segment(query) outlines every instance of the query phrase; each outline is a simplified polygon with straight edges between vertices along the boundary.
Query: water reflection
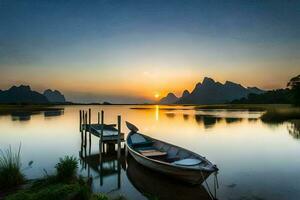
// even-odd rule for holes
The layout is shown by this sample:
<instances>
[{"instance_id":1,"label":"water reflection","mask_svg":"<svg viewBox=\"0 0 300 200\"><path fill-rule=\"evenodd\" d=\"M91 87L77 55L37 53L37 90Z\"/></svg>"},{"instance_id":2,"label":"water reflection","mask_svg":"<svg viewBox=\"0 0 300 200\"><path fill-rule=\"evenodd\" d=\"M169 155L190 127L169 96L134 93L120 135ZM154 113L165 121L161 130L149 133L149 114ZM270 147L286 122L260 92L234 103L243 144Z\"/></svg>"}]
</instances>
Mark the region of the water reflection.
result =
<instances>
[{"instance_id":1,"label":"water reflection","mask_svg":"<svg viewBox=\"0 0 300 200\"><path fill-rule=\"evenodd\" d=\"M15 112L17 113L12 113L11 116L12 121L29 121L31 119L31 115L38 114L40 113L32 112Z\"/></svg>"},{"instance_id":2,"label":"water reflection","mask_svg":"<svg viewBox=\"0 0 300 200\"><path fill-rule=\"evenodd\" d=\"M296 139L300 139L300 120L294 120L290 122L288 126L288 131L291 136Z\"/></svg>"},{"instance_id":3,"label":"water reflection","mask_svg":"<svg viewBox=\"0 0 300 200\"><path fill-rule=\"evenodd\" d=\"M43 114L45 118L56 117L56 116L60 116L64 114L64 109L51 109L53 110L43 111L21 111L15 112L4 114L1 115L10 115L12 121L27 121L31 120L31 116L35 115L39 115Z\"/></svg>"},{"instance_id":4,"label":"water reflection","mask_svg":"<svg viewBox=\"0 0 300 200\"><path fill-rule=\"evenodd\" d=\"M49 117L53 117L60 116L64 114L64 110L53 110L49 111L45 111L44 113L44 117L46 118Z\"/></svg>"},{"instance_id":5,"label":"water reflection","mask_svg":"<svg viewBox=\"0 0 300 200\"><path fill-rule=\"evenodd\" d=\"M164 114L169 118L171 118L171 119L175 117L175 113L171 113L168 112Z\"/></svg>"},{"instance_id":6,"label":"water reflection","mask_svg":"<svg viewBox=\"0 0 300 200\"><path fill-rule=\"evenodd\" d=\"M183 118L185 121L189 120L189 114L183 114Z\"/></svg>"},{"instance_id":7,"label":"water reflection","mask_svg":"<svg viewBox=\"0 0 300 200\"><path fill-rule=\"evenodd\" d=\"M51 117L46 117L44 113L14 115L8 114L0 116L0 148L5 149L8 145L17 146L22 142L22 164L34 159L38 166L24 172L28 178L39 178L43 176L43 167L48 171L53 170L58 158L67 155L77 155L80 148L81 137L78 131L79 119L78 115L79 109L85 109L92 108L93 122L97 122L97 112L104 110L106 114L105 123L115 123L117 115L121 114L123 119L135 123L141 131L148 135L186 148L205 156L217 164L222 169L219 178L220 187L218 191L218 199L253 199L252 194L260 198L276 200L286 199L295 200L300 199L300 173L299 168L300 164L299 155L300 148L299 141L300 120L271 125L260 121L260 112L240 111L236 112L223 110L200 112L189 107L165 109L160 106L145 106L145 109L130 109L130 106L65 106L64 112ZM197 195L201 196L203 188L191 189L166 183L167 179L157 181L156 175L144 173L139 174L140 170L128 161L128 168L124 159L118 163L117 156L103 155L103 165L99 164L98 156L93 150L91 155L88 150L85 159L81 158L82 171L80 171L80 175L93 177L93 191L106 193L112 191L110 194L116 196L120 194L126 195L127 199L134 199L143 200L145 194L154 197L160 196L162 200L167 195L176 200L176 195L184 194L187 199L192 192L193 199L197 199ZM153 187L149 187L139 176L146 176L145 179L151 181ZM98 150L98 143L93 140L92 149ZM27 120L24 124L14 120ZM126 127L123 121L122 130L127 131ZM174 113L173 117L168 116L164 113ZM212 185L213 179L207 181ZM204 190L203 198L207 195Z\"/></svg>"},{"instance_id":8,"label":"water reflection","mask_svg":"<svg viewBox=\"0 0 300 200\"><path fill-rule=\"evenodd\" d=\"M225 118L226 123L229 124L234 123L238 123L243 121L243 118L237 118L227 117L229 118Z\"/></svg>"}]
</instances>

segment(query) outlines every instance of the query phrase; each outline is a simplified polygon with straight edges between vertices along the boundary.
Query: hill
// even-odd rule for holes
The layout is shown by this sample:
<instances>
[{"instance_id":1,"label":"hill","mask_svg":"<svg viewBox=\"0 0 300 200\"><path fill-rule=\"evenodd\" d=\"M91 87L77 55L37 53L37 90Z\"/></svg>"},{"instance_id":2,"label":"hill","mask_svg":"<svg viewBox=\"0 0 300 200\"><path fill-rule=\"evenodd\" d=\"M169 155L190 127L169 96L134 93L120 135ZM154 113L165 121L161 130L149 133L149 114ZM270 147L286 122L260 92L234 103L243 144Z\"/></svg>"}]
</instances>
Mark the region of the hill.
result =
<instances>
[{"instance_id":1,"label":"hill","mask_svg":"<svg viewBox=\"0 0 300 200\"><path fill-rule=\"evenodd\" d=\"M244 87L241 85L227 80L224 84L215 81L211 78L205 77L201 83L196 84L194 89L190 94L188 91L184 91L182 97L178 98L172 93L169 93L168 96L161 99L160 103L165 104L170 104L174 103L179 104L215 104L231 102L235 99L239 99L247 96L251 93L260 94L266 92L256 87Z\"/></svg>"},{"instance_id":2,"label":"hill","mask_svg":"<svg viewBox=\"0 0 300 200\"><path fill-rule=\"evenodd\" d=\"M13 86L9 89L8 90L0 91L0 103L4 104L13 103L19 103L38 104L42 104L49 103L49 102L45 96L35 91L32 91L30 87L31 86L20 85L22 86L16 87L18 86Z\"/></svg>"}]
</instances>

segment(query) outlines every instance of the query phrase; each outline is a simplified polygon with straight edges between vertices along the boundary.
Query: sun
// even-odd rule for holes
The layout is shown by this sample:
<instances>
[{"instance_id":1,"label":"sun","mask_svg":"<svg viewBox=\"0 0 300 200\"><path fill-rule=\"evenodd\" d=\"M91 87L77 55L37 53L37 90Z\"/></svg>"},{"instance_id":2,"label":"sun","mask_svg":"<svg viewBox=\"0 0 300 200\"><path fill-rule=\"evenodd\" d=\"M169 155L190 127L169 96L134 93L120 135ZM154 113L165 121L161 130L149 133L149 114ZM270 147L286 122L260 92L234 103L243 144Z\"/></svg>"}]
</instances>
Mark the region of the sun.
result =
<instances>
[{"instance_id":1,"label":"sun","mask_svg":"<svg viewBox=\"0 0 300 200\"><path fill-rule=\"evenodd\" d=\"M157 93L153 96L156 98L159 98L160 96L161 95Z\"/></svg>"}]
</instances>

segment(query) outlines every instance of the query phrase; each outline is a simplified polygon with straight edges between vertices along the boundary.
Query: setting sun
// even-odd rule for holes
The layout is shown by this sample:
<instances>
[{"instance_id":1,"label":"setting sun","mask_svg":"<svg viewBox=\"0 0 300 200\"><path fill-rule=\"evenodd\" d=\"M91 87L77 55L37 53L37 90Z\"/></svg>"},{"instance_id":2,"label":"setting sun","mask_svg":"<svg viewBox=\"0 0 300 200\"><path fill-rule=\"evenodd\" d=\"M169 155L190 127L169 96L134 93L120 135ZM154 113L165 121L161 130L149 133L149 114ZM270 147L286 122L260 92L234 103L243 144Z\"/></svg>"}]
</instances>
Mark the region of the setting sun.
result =
<instances>
[{"instance_id":1,"label":"setting sun","mask_svg":"<svg viewBox=\"0 0 300 200\"><path fill-rule=\"evenodd\" d=\"M153 96L156 98L159 98L160 96L161 95L157 93Z\"/></svg>"}]
</instances>

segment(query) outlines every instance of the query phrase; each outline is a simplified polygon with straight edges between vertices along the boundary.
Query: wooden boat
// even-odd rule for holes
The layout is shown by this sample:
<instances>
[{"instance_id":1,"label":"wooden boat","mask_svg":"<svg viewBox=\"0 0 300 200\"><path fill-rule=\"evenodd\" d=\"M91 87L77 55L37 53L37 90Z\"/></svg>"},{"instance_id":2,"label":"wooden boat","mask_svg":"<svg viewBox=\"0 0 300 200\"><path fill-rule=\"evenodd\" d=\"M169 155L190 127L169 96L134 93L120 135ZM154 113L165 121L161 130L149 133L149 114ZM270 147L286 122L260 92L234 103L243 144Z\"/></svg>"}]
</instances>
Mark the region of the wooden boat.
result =
<instances>
[{"instance_id":1,"label":"wooden boat","mask_svg":"<svg viewBox=\"0 0 300 200\"><path fill-rule=\"evenodd\" d=\"M180 147L158 140L137 132L138 130L132 123L126 122L127 126L131 131L127 137L126 144L129 152L136 161L141 164L151 169L167 175L173 178L192 184L200 184L207 179L209 175L219 170L217 167L204 157L195 153Z\"/></svg>"}]
</instances>

